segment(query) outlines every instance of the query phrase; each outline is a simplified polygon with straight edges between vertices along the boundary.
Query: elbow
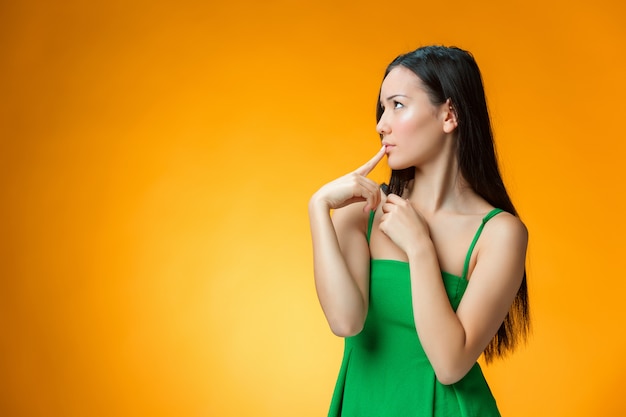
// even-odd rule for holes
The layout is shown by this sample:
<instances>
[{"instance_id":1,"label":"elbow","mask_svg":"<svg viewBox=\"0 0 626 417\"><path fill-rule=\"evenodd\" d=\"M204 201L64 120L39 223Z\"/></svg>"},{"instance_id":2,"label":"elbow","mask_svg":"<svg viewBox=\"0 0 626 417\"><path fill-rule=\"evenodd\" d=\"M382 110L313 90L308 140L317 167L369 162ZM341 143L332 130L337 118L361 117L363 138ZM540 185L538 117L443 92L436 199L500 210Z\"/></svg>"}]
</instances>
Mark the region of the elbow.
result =
<instances>
[{"instance_id":1,"label":"elbow","mask_svg":"<svg viewBox=\"0 0 626 417\"><path fill-rule=\"evenodd\" d=\"M347 321L338 322L340 321L329 323L331 330L336 336L345 338L354 336L358 334L362 331L364 323L362 322L351 321Z\"/></svg>"},{"instance_id":2,"label":"elbow","mask_svg":"<svg viewBox=\"0 0 626 417\"><path fill-rule=\"evenodd\" d=\"M458 351L451 350L447 351L438 350L435 354L427 355L437 380L441 385L451 385L456 383L463 379L471 370L476 364L477 357L475 357L464 350Z\"/></svg>"},{"instance_id":3,"label":"elbow","mask_svg":"<svg viewBox=\"0 0 626 417\"><path fill-rule=\"evenodd\" d=\"M445 385L450 385L454 384L458 382L462 379L462 376L457 376L459 375L437 372L435 372L437 380L440 384Z\"/></svg>"},{"instance_id":4,"label":"elbow","mask_svg":"<svg viewBox=\"0 0 626 417\"><path fill-rule=\"evenodd\" d=\"M441 366L434 369L436 378L439 383L443 385L450 385L454 384L458 382L466 376L470 369L466 369L459 367L447 366Z\"/></svg>"}]
</instances>

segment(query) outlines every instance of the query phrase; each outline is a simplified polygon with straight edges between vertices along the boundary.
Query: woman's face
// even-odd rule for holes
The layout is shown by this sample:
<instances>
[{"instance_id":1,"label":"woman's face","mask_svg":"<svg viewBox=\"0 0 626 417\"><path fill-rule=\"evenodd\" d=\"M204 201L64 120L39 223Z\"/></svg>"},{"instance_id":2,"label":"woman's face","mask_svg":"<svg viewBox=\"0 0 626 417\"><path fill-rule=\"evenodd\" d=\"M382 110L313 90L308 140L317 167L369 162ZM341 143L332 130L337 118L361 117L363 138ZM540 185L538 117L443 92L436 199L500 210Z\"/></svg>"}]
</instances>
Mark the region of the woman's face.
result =
<instances>
[{"instance_id":1,"label":"woman's face","mask_svg":"<svg viewBox=\"0 0 626 417\"><path fill-rule=\"evenodd\" d=\"M382 135L382 140L386 148L390 168L397 170L407 168L411 166L422 166L433 160L440 154L445 144L445 134L444 127L446 115L445 110L449 109L448 102L438 106L432 104L419 78L410 70L402 66L397 66L391 70L384 80L381 87L381 105L384 110L377 126L378 133Z\"/></svg>"}]
</instances>

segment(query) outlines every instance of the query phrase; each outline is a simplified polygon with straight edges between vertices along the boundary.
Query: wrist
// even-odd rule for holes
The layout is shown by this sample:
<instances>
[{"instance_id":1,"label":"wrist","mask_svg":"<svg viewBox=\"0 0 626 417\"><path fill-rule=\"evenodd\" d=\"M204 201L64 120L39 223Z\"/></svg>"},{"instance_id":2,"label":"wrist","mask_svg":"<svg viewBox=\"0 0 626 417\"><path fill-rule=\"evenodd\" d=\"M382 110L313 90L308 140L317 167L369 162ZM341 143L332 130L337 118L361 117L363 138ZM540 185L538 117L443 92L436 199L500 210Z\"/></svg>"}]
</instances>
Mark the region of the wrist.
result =
<instances>
[{"instance_id":1,"label":"wrist","mask_svg":"<svg viewBox=\"0 0 626 417\"><path fill-rule=\"evenodd\" d=\"M436 256L434 245L432 241L429 237L422 237L424 238L416 239L410 247L408 247L406 253L409 260L413 260L420 261L426 258L432 257L433 255Z\"/></svg>"},{"instance_id":2,"label":"wrist","mask_svg":"<svg viewBox=\"0 0 626 417\"><path fill-rule=\"evenodd\" d=\"M326 201L320 196L316 192L311 198L309 201L309 211L320 211L329 212L330 210L330 204Z\"/></svg>"}]
</instances>

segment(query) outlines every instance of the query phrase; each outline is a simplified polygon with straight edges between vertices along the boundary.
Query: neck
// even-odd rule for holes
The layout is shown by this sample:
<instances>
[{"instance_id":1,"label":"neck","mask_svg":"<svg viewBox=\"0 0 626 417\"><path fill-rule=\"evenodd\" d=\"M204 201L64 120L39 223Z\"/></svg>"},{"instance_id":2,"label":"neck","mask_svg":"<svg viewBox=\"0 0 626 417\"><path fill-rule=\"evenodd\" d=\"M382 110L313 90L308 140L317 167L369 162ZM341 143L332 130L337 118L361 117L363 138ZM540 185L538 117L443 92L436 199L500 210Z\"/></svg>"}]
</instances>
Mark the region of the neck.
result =
<instances>
[{"instance_id":1,"label":"neck","mask_svg":"<svg viewBox=\"0 0 626 417\"><path fill-rule=\"evenodd\" d=\"M414 179L409 186L408 193L408 198L415 207L423 213L433 214L441 210L454 210L460 206L463 201L467 191L471 189L460 172L455 153L451 153L427 165L416 167Z\"/></svg>"}]
</instances>

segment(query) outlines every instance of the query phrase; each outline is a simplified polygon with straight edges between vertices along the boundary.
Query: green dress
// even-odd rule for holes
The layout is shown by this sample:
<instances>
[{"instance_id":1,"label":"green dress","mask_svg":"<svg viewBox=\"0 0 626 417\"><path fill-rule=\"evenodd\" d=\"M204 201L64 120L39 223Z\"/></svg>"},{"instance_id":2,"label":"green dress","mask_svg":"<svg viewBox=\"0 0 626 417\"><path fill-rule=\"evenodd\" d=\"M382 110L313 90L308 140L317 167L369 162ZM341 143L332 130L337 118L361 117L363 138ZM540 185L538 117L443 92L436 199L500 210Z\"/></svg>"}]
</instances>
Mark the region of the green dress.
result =
<instances>
[{"instance_id":1,"label":"green dress","mask_svg":"<svg viewBox=\"0 0 626 417\"><path fill-rule=\"evenodd\" d=\"M368 315L363 330L357 335L345 339L344 355L328 416L333 417L462 417L489 417L500 416L496 403L478 363L474 364L465 377L455 384L445 385L438 382L433 369L422 347L415 328L412 304L410 276L408 263L394 260L372 259L370 269L370 295ZM486 222L502 210L494 209L484 217L467 253L462 278L442 271L442 277L449 300L455 311L469 283L466 278L471 254ZM370 216L367 236L368 242L374 217L374 211Z\"/></svg>"}]
</instances>

